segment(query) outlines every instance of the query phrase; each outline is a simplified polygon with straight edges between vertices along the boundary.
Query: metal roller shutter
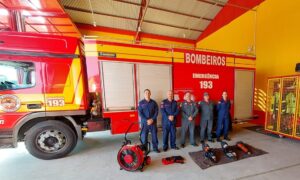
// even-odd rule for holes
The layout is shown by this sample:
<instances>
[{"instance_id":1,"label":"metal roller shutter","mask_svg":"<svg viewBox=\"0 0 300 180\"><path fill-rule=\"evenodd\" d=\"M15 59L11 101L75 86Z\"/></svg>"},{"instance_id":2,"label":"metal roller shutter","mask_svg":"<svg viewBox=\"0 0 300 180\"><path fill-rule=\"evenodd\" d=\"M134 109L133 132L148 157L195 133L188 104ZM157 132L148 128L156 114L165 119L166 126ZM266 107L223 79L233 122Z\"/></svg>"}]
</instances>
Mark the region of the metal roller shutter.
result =
<instances>
[{"instance_id":1,"label":"metal roller shutter","mask_svg":"<svg viewBox=\"0 0 300 180\"><path fill-rule=\"evenodd\" d=\"M145 64L138 64L137 67L137 74L138 86L139 100L143 99L144 97L144 90L146 89L150 89L152 94L151 97L153 99L157 102L159 107L162 100L166 98L166 92L171 89L172 89L172 72L171 65L167 65ZM159 127L161 124L161 114L159 113L158 122Z\"/></svg>"},{"instance_id":2,"label":"metal roller shutter","mask_svg":"<svg viewBox=\"0 0 300 180\"><path fill-rule=\"evenodd\" d=\"M101 65L102 78L103 96L104 107L106 111L123 110L131 110L135 109L135 103L134 68L134 64L130 63L108 62L102 62Z\"/></svg>"}]
</instances>

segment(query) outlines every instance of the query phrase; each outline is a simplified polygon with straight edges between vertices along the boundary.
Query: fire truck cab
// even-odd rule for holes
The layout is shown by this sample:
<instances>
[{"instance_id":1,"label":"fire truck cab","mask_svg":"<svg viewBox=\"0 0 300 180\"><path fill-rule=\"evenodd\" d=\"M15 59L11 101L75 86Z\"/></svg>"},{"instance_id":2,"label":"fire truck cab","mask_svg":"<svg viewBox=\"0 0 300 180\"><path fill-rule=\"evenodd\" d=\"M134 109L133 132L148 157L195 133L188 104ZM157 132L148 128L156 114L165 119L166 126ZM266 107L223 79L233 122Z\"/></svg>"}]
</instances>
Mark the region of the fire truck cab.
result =
<instances>
[{"instance_id":1,"label":"fire truck cab","mask_svg":"<svg viewBox=\"0 0 300 180\"><path fill-rule=\"evenodd\" d=\"M78 139L81 139L86 131L86 122L89 112L88 113L89 106L87 96L84 59L81 51L79 38L25 33L1 32L0 37L0 143L1 147L16 147L18 141L25 141L26 147L30 153L36 157L43 159L50 159L62 157L72 151L76 144Z\"/></svg>"}]
</instances>

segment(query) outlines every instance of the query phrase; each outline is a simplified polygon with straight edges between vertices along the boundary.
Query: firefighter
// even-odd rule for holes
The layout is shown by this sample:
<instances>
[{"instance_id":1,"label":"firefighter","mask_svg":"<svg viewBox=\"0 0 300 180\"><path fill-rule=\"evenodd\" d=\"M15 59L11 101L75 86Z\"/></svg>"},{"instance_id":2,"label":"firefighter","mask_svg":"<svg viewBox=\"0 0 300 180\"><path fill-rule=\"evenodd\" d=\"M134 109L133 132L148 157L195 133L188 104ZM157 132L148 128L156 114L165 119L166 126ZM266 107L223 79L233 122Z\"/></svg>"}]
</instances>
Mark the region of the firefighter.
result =
<instances>
[{"instance_id":1,"label":"firefighter","mask_svg":"<svg viewBox=\"0 0 300 180\"><path fill-rule=\"evenodd\" d=\"M185 95L185 101L181 104L182 118L181 137L181 147L183 148L185 147L185 143L186 133L189 128L190 140L190 144L194 146L198 146L197 145L195 142L194 134L195 124L195 118L198 112L198 109L196 104L191 98L191 93L189 92L188 91Z\"/></svg>"},{"instance_id":2,"label":"firefighter","mask_svg":"<svg viewBox=\"0 0 300 180\"><path fill-rule=\"evenodd\" d=\"M178 115L179 111L178 106L177 108L177 103L173 98L173 93L170 89L167 93L167 99L163 100L161 103L162 122L163 132L163 150L166 151L168 150L169 144L168 140L170 135L170 143L171 149L179 150L177 149L179 149L176 145L176 116Z\"/></svg>"},{"instance_id":3,"label":"firefighter","mask_svg":"<svg viewBox=\"0 0 300 180\"><path fill-rule=\"evenodd\" d=\"M230 139L228 136L229 127L230 119L230 112L231 104L229 98L228 100L228 95L226 91L225 90L222 94L222 99L218 102L217 109L218 113L217 128L216 134L217 138L218 143L219 142L221 141L220 138L221 134L225 135L224 136L224 139L230 141Z\"/></svg>"},{"instance_id":4,"label":"firefighter","mask_svg":"<svg viewBox=\"0 0 300 180\"><path fill-rule=\"evenodd\" d=\"M156 102L150 98L151 94L151 92L149 89L145 89L144 92L144 99L139 102L138 110L141 122L141 130L142 128L141 137L141 141L145 146L148 142L148 136L149 132L151 132L152 140L152 147L154 152L160 153L159 149L158 148L157 127L157 126L158 106Z\"/></svg>"},{"instance_id":5,"label":"firefighter","mask_svg":"<svg viewBox=\"0 0 300 180\"><path fill-rule=\"evenodd\" d=\"M212 132L213 122L213 112L214 106L213 102L211 102L209 98L209 95L206 91L203 96L203 101L200 101L199 104L199 110L201 114L201 120L200 127L201 125L200 135L200 139L201 143L204 143L205 139L205 134L207 129L207 133L208 141L213 142L214 142L211 132Z\"/></svg>"}]
</instances>

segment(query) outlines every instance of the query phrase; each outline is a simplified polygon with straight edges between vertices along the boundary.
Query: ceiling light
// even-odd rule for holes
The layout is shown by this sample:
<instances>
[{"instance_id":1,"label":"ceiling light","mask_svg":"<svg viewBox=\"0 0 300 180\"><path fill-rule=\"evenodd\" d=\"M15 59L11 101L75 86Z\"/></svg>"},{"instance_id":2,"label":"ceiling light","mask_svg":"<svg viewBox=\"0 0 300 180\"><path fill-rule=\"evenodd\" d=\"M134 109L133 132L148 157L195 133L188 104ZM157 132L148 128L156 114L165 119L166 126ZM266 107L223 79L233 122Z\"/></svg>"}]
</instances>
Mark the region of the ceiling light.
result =
<instances>
[{"instance_id":1,"label":"ceiling light","mask_svg":"<svg viewBox=\"0 0 300 180\"><path fill-rule=\"evenodd\" d=\"M22 11L22 14L25 16L31 16L31 14L27 11L23 10L25 11Z\"/></svg>"},{"instance_id":2,"label":"ceiling light","mask_svg":"<svg viewBox=\"0 0 300 180\"><path fill-rule=\"evenodd\" d=\"M0 15L6 16L10 15L9 14L8 10L4 9L0 9Z\"/></svg>"},{"instance_id":3,"label":"ceiling light","mask_svg":"<svg viewBox=\"0 0 300 180\"><path fill-rule=\"evenodd\" d=\"M89 0L89 4L92 15L93 22L93 26L96 27L96 21L94 16L94 12L92 7L91 0Z\"/></svg>"},{"instance_id":4,"label":"ceiling light","mask_svg":"<svg viewBox=\"0 0 300 180\"><path fill-rule=\"evenodd\" d=\"M254 47L255 46L251 45L249 46L248 47L248 52L250 53L254 51Z\"/></svg>"},{"instance_id":5,"label":"ceiling light","mask_svg":"<svg viewBox=\"0 0 300 180\"><path fill-rule=\"evenodd\" d=\"M41 9L42 8L41 5L40 0L29 0L30 3L32 8L37 9Z\"/></svg>"},{"instance_id":6,"label":"ceiling light","mask_svg":"<svg viewBox=\"0 0 300 180\"><path fill-rule=\"evenodd\" d=\"M31 17L31 19L38 22L39 23L45 23L46 21L47 20L43 17L39 16L37 17Z\"/></svg>"}]
</instances>

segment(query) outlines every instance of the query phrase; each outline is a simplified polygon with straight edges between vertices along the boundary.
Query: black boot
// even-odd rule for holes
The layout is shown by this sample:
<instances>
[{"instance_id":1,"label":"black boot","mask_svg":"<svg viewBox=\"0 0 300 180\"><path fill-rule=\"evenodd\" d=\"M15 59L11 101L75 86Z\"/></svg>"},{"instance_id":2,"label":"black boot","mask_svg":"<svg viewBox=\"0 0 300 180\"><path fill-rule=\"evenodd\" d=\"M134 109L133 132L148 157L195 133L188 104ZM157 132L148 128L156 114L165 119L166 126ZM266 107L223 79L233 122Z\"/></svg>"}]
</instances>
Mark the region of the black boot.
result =
<instances>
[{"instance_id":1,"label":"black boot","mask_svg":"<svg viewBox=\"0 0 300 180\"><path fill-rule=\"evenodd\" d=\"M229 137L225 137L224 140L228 141L232 141L231 140Z\"/></svg>"},{"instance_id":2,"label":"black boot","mask_svg":"<svg viewBox=\"0 0 300 180\"><path fill-rule=\"evenodd\" d=\"M214 139L210 139L207 141L214 143L215 142Z\"/></svg>"}]
</instances>

